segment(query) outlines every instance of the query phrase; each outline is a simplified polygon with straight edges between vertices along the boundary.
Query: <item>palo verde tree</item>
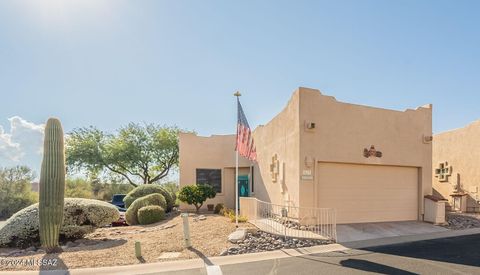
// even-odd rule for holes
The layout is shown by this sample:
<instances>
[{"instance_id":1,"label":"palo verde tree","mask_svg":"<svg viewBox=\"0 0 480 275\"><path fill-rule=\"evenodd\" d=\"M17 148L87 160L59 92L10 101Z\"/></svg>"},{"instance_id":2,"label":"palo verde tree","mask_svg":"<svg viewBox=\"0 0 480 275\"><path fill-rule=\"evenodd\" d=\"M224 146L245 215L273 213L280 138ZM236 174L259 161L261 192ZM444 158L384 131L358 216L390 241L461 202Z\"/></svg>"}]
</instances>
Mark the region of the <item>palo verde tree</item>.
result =
<instances>
[{"instance_id":1,"label":"palo verde tree","mask_svg":"<svg viewBox=\"0 0 480 275\"><path fill-rule=\"evenodd\" d=\"M168 175L170 171L178 165L178 157L179 153L178 142L178 137L179 129L175 127L160 126L153 124L147 124L143 125L134 123L130 123L125 127L120 128L115 134L108 134L94 127L74 129L68 136L66 146L66 153L67 163L69 170L80 171L85 170L92 175L97 175L103 172L111 172L119 175L125 179L132 185L136 187L139 184L150 184L155 183Z\"/></svg>"}]
</instances>

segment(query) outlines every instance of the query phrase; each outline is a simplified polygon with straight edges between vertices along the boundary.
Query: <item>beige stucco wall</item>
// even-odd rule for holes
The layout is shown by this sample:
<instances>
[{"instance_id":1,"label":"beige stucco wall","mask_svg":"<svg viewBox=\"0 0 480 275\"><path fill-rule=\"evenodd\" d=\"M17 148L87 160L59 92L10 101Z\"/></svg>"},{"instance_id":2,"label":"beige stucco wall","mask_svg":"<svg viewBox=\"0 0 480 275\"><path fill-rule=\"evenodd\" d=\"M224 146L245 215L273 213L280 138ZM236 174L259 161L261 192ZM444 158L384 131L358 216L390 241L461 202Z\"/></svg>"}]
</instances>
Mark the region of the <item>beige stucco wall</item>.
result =
<instances>
[{"instance_id":1,"label":"beige stucco wall","mask_svg":"<svg viewBox=\"0 0 480 275\"><path fill-rule=\"evenodd\" d=\"M222 169L222 192L217 194L215 198L207 200L203 205L202 210L206 209L207 204L212 204L223 203L230 208L234 208L235 204L234 196L235 192L235 135L213 135L209 137L204 137L191 133L181 133L179 137L179 159L180 167L179 176L180 188L186 185L196 184L196 169ZM250 171L250 162L243 157L239 157L239 175L249 175ZM196 208L183 203L179 206L183 210L192 210Z\"/></svg>"},{"instance_id":2,"label":"beige stucco wall","mask_svg":"<svg viewBox=\"0 0 480 275\"><path fill-rule=\"evenodd\" d=\"M322 95L317 89L299 88L300 130L300 170L303 175L303 170L312 170L313 180L300 180L300 188L301 206L310 207L316 206L317 185L315 169L318 162L349 163L375 165L385 165L415 167L419 169L419 195L417 199L419 207L419 219L422 219L423 207L423 196L432 193L432 158L432 143L424 143L424 136L432 136L432 109L430 104L413 110L397 111L340 102L333 97ZM363 153L364 148L368 148L372 145L384 155L380 158L364 158ZM305 122L313 122L317 126L312 130L305 129ZM306 166L305 160L310 163L310 167Z\"/></svg>"},{"instance_id":3,"label":"beige stucco wall","mask_svg":"<svg viewBox=\"0 0 480 275\"><path fill-rule=\"evenodd\" d=\"M254 170L255 191L254 196L261 200L277 204L299 206L299 150L300 146L299 141L299 95L298 91L294 93L284 109L269 122L256 128L253 134L257 150L257 163ZM277 155L279 166L276 183L272 179L272 174L270 170L273 155Z\"/></svg>"},{"instance_id":4,"label":"beige stucco wall","mask_svg":"<svg viewBox=\"0 0 480 275\"><path fill-rule=\"evenodd\" d=\"M320 162L329 163L342 163L407 167L416 168L418 172L418 218L422 219L423 209L423 196L432 193L432 144L423 138L432 135L432 110L431 105L403 111L395 111L339 102L331 96L324 96L317 89L299 88L293 94L285 108L269 122L256 128L253 132L257 150L257 162L254 166L254 175L255 189L252 195L261 200L278 204L288 204L292 206L318 207L318 185L316 168ZM180 139L180 185L195 184L195 168L222 168L222 193L208 203L224 202L228 205L234 203L234 157L235 135L223 136L199 137L193 134L181 134ZM364 158L363 153L364 148L368 149L372 145L383 154L382 158ZM277 181L273 182L270 168L273 156L277 157L279 165ZM242 158L240 165L244 167L241 174L248 174L250 162ZM316 125L315 129L306 129L305 122L312 122ZM310 176L303 177L304 171L310 171Z\"/></svg>"},{"instance_id":5,"label":"beige stucco wall","mask_svg":"<svg viewBox=\"0 0 480 275\"><path fill-rule=\"evenodd\" d=\"M479 167L480 159L480 121L475 121L466 127L441 133L434 136L433 143L433 168L431 171L433 179L433 187L437 194L439 194L452 203L452 197L450 196L453 192L458 180L460 180L461 190L468 194L467 199L467 211L478 210L480 197L478 191L480 191L480 171ZM447 161L452 167L452 173L447 182L441 182L435 176L435 168L438 168L439 164Z\"/></svg>"}]
</instances>

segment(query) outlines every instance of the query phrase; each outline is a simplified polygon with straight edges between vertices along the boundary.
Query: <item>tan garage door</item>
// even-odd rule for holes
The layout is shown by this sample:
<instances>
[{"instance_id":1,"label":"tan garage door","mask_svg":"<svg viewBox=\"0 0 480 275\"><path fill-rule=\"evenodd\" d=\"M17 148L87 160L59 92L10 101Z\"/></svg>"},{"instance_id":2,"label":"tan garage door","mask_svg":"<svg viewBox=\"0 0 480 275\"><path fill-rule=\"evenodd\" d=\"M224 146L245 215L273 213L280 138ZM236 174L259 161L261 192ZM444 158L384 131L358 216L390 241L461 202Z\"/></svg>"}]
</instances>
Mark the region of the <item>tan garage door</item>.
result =
<instances>
[{"instance_id":1,"label":"tan garage door","mask_svg":"<svg viewBox=\"0 0 480 275\"><path fill-rule=\"evenodd\" d=\"M319 207L334 208L337 210L337 223L355 223L370 222L393 221L416 220L418 211L418 168L371 165L342 164L334 163L319 163L318 168L318 201Z\"/></svg>"}]
</instances>

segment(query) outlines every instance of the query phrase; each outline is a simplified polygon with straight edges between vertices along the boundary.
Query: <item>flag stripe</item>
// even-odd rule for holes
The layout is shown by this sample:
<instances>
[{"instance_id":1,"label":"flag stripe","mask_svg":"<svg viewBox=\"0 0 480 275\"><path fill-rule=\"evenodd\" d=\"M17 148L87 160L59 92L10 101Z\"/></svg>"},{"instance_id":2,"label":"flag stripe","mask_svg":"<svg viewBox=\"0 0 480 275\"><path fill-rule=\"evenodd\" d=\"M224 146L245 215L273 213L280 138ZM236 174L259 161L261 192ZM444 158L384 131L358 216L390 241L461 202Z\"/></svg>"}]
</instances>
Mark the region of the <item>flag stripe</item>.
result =
<instances>
[{"instance_id":1,"label":"flag stripe","mask_svg":"<svg viewBox=\"0 0 480 275\"><path fill-rule=\"evenodd\" d=\"M256 148L254 147L254 143L253 138L251 134L251 130L238 97L237 98L237 128L236 149L240 155L249 159L256 162Z\"/></svg>"}]
</instances>

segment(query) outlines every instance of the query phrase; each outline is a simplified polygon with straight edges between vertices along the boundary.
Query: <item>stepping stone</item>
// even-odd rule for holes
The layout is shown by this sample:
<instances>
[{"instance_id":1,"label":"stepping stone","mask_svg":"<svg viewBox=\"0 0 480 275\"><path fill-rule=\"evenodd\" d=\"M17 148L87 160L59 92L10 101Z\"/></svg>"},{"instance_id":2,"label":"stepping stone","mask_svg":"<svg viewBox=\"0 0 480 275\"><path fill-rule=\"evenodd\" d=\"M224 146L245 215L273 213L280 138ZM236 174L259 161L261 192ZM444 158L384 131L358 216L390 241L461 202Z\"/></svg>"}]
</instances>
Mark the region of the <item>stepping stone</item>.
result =
<instances>
[{"instance_id":1,"label":"stepping stone","mask_svg":"<svg viewBox=\"0 0 480 275\"><path fill-rule=\"evenodd\" d=\"M178 258L181 254L181 252L165 252L163 253L162 253L160 257L156 258L159 259L169 259Z\"/></svg>"}]
</instances>

